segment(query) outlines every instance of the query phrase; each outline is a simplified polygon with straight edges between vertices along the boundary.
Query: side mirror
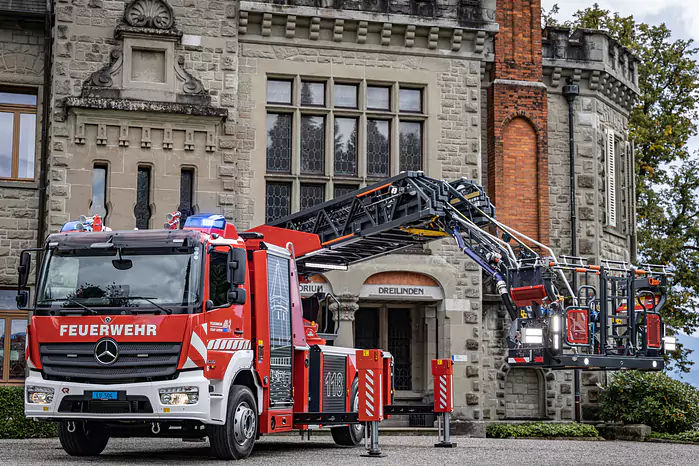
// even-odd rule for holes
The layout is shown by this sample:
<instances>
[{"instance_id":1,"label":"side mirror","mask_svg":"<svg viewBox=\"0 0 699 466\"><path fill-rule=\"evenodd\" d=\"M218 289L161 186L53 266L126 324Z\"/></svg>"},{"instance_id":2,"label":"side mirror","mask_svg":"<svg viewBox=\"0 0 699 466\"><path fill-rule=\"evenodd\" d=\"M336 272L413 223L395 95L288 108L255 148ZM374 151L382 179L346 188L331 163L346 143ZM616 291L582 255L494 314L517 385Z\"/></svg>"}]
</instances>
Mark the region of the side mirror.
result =
<instances>
[{"instance_id":1,"label":"side mirror","mask_svg":"<svg viewBox=\"0 0 699 466\"><path fill-rule=\"evenodd\" d=\"M210 311L214 308L214 304L212 300L211 301L210 299L205 301L205 307L206 311Z\"/></svg>"},{"instance_id":2,"label":"side mirror","mask_svg":"<svg viewBox=\"0 0 699 466\"><path fill-rule=\"evenodd\" d=\"M237 289L230 290L227 295L229 304L233 304L240 305L245 304L247 299L247 294L245 289L241 288L235 288Z\"/></svg>"},{"instance_id":3,"label":"side mirror","mask_svg":"<svg viewBox=\"0 0 699 466\"><path fill-rule=\"evenodd\" d=\"M29 301L30 294L29 290L19 290L17 295L16 298L16 303L18 308L21 309L26 309L28 305Z\"/></svg>"},{"instance_id":4,"label":"side mirror","mask_svg":"<svg viewBox=\"0 0 699 466\"><path fill-rule=\"evenodd\" d=\"M245 283L246 275L246 259L247 253L245 249L237 248L231 248L229 252L228 261L227 280L231 285L231 292L239 285L243 285Z\"/></svg>"},{"instance_id":5,"label":"side mirror","mask_svg":"<svg viewBox=\"0 0 699 466\"><path fill-rule=\"evenodd\" d=\"M18 272L18 288L20 289L26 287L28 281L30 270L31 261L31 257L29 252L25 250L21 252L19 261Z\"/></svg>"}]
</instances>

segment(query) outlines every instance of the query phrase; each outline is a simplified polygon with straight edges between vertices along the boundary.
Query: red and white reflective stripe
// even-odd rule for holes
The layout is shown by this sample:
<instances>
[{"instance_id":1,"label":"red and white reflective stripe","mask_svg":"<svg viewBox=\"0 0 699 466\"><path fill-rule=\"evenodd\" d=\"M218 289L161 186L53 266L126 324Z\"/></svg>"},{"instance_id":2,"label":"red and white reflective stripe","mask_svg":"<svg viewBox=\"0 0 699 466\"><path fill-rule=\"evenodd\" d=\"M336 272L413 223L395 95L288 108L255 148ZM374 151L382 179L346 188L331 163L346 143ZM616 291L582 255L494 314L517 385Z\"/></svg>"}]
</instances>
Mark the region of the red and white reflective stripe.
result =
<instances>
[{"instance_id":1,"label":"red and white reflective stripe","mask_svg":"<svg viewBox=\"0 0 699 466\"><path fill-rule=\"evenodd\" d=\"M27 366L30 370L35 368L35 366L31 360L29 350L29 336L28 331L25 335L25 358Z\"/></svg>"},{"instance_id":2,"label":"red and white reflective stripe","mask_svg":"<svg viewBox=\"0 0 699 466\"><path fill-rule=\"evenodd\" d=\"M375 395L374 382L374 374L373 370L367 369L365 375L366 399L367 399L365 412L366 411L366 416L374 418L374 412Z\"/></svg>"},{"instance_id":3,"label":"red and white reflective stripe","mask_svg":"<svg viewBox=\"0 0 699 466\"><path fill-rule=\"evenodd\" d=\"M190 342L187 360L183 366L184 369L197 367L201 367L206 363L208 354L207 355L207 350L204 340L206 340L207 328L207 324L203 324L192 332L190 338ZM204 335L199 335L198 331L202 333Z\"/></svg>"},{"instance_id":4,"label":"red and white reflective stripe","mask_svg":"<svg viewBox=\"0 0 699 466\"><path fill-rule=\"evenodd\" d=\"M214 340L209 340L207 347L208 350L231 351L243 350L247 350L251 348L251 343L249 340L241 339L216 339Z\"/></svg>"},{"instance_id":5,"label":"red and white reflective stripe","mask_svg":"<svg viewBox=\"0 0 699 466\"><path fill-rule=\"evenodd\" d=\"M530 358L524 358L518 357L520 358L508 358L508 363L512 364L513 363L525 363L530 362Z\"/></svg>"},{"instance_id":6,"label":"red and white reflective stripe","mask_svg":"<svg viewBox=\"0 0 699 466\"><path fill-rule=\"evenodd\" d=\"M447 408L447 376L442 374L439 378L439 406L442 410Z\"/></svg>"}]
</instances>

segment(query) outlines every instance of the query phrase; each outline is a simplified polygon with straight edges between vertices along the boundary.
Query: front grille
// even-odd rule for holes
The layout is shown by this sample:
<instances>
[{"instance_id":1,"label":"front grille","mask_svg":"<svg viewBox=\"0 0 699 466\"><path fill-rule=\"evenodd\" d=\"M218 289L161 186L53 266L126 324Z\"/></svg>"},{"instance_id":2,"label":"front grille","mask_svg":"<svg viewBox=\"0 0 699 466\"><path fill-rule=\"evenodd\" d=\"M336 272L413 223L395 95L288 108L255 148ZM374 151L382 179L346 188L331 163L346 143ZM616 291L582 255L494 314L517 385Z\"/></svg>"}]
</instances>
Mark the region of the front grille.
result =
<instances>
[{"instance_id":1,"label":"front grille","mask_svg":"<svg viewBox=\"0 0 699 466\"><path fill-rule=\"evenodd\" d=\"M112 401L92 400L86 399L82 396L76 396L65 396L60 403L58 410L59 413L81 413L104 414L145 413L153 413L153 409L150 402L146 396L127 396L125 401Z\"/></svg>"},{"instance_id":2,"label":"front grille","mask_svg":"<svg viewBox=\"0 0 699 466\"><path fill-rule=\"evenodd\" d=\"M95 360L94 353L96 343L57 343L55 344L40 344L40 352L44 375L52 380L110 384L139 382L172 379L175 375L181 347L180 343L119 343L119 355L116 361L110 365L104 365Z\"/></svg>"}]
</instances>

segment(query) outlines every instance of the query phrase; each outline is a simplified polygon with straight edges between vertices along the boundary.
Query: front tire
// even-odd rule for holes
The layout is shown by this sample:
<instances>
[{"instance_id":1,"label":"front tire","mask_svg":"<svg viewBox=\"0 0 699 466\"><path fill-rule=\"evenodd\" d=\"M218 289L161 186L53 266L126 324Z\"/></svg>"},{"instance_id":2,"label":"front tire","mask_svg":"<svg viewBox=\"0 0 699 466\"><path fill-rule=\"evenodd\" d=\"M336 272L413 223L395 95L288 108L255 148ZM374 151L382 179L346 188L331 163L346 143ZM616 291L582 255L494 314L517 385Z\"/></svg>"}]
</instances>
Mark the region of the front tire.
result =
<instances>
[{"instance_id":1,"label":"front tire","mask_svg":"<svg viewBox=\"0 0 699 466\"><path fill-rule=\"evenodd\" d=\"M70 432L68 426L70 422L59 422L58 429L58 434L61 445L65 452L72 456L98 456L105 448L109 440L109 435L105 426L99 423L85 422L70 423L74 425L74 431Z\"/></svg>"},{"instance_id":2,"label":"front tire","mask_svg":"<svg viewBox=\"0 0 699 466\"><path fill-rule=\"evenodd\" d=\"M334 441L337 445L344 446L356 446L360 444L364 436L364 431L365 427L363 423L357 423L346 426L331 428L331 434ZM358 379L355 378L352 386L351 397L352 397L351 412L358 412L359 405L358 386Z\"/></svg>"},{"instance_id":3,"label":"front tire","mask_svg":"<svg viewBox=\"0 0 699 466\"><path fill-rule=\"evenodd\" d=\"M240 385L233 385L230 391L228 403L226 421L224 425L218 426L208 426L210 444L214 454L219 459L242 459L248 457L251 453L256 439L258 422L256 401L250 389Z\"/></svg>"}]
</instances>

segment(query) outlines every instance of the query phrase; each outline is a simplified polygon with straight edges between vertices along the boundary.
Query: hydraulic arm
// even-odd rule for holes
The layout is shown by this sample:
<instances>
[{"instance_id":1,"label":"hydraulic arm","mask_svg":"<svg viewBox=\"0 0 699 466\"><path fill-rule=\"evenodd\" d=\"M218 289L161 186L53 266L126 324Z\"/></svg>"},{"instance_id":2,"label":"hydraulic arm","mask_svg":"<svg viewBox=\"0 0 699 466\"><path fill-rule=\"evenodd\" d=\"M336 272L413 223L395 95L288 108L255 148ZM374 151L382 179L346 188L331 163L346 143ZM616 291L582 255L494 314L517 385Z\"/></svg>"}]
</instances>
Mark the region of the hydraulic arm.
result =
<instances>
[{"instance_id":1,"label":"hydraulic arm","mask_svg":"<svg viewBox=\"0 0 699 466\"><path fill-rule=\"evenodd\" d=\"M482 188L470 180L464 179L448 182L427 177L421 172L405 172L384 181L273 222L269 226L318 235L320 246L298 254L297 263L300 273L308 275L346 268L356 263L451 236L461 251L479 265L492 280L513 323L508 339L511 364L540 365L555 368L615 368L632 367L651 370L663 368L663 352L673 350L674 339L664 337L664 328L659 314L665 302L668 273L664 267L648 265L638 268L625 263L604 261L602 265L590 265L582 258L563 257L558 259L550 248L496 220L495 208ZM572 273L582 274L581 286L576 291L571 288L569 278Z\"/></svg>"}]
</instances>

